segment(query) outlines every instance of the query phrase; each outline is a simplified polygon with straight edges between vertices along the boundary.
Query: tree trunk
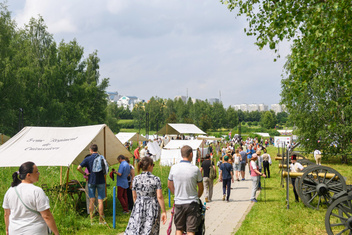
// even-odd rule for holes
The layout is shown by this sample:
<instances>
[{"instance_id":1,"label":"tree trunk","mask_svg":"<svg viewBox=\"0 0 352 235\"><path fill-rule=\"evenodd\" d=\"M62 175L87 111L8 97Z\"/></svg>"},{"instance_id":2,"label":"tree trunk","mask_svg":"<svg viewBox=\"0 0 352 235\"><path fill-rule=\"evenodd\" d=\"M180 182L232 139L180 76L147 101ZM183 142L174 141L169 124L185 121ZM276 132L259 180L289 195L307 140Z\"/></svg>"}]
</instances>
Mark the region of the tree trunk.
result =
<instances>
[{"instance_id":1,"label":"tree trunk","mask_svg":"<svg viewBox=\"0 0 352 235\"><path fill-rule=\"evenodd\" d=\"M341 163L344 164L348 164L347 155L342 155L341 159Z\"/></svg>"}]
</instances>

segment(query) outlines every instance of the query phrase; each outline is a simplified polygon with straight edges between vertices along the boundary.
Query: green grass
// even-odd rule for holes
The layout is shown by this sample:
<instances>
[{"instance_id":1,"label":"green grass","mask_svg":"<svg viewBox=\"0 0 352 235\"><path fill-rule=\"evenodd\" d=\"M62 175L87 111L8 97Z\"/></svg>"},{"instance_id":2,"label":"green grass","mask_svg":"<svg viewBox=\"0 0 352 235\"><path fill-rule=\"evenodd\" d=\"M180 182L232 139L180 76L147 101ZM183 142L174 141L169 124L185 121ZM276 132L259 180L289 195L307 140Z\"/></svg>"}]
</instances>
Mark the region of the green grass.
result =
<instances>
[{"instance_id":1,"label":"green grass","mask_svg":"<svg viewBox=\"0 0 352 235\"><path fill-rule=\"evenodd\" d=\"M277 149L269 146L268 151L274 161L271 167L271 179L265 179L266 202L264 202L264 189L258 197L258 203L256 203L246 217L241 227L236 234L319 234L326 234L325 225L325 220L326 206L318 211L307 207L302 202L296 203L295 201L291 183L289 195L290 208L287 210L286 197L286 185L283 189L280 185L280 178L278 165L280 161L275 161L274 159L277 153ZM349 166L339 164L337 159L332 159L328 162L324 162L324 157L322 160L322 164L333 168L346 178L347 176L347 184L351 184L352 176L352 172ZM312 155L308 155L308 159L314 162ZM262 178L262 186L264 180Z\"/></svg>"},{"instance_id":2,"label":"green grass","mask_svg":"<svg viewBox=\"0 0 352 235\"><path fill-rule=\"evenodd\" d=\"M255 204L244 220L241 227L236 234L326 234L324 223L326 208L320 209L319 211L305 207L303 203L295 203L291 183L290 186L290 210L286 208L286 190L280 186L280 179L278 166L279 162L274 160L277 153L277 149L269 146L268 151L273 159L273 163L271 167L271 178L265 180L266 203L264 200L264 189L258 197L258 203ZM125 229L129 219L129 215L122 214L122 207L117 199L117 214L116 229L112 229L112 207L113 189L116 181L112 181L109 177L107 179L108 205L105 209L106 219L109 227L96 225L91 226L89 218L85 210L85 204L81 204L79 210L75 209L72 199L63 195L59 196L58 193L54 193L48 194L50 201L51 209L61 234L117 234L122 233ZM39 167L40 174L40 178L36 185L48 184L49 187L59 184L60 172L60 167ZM11 176L13 172L18 170L18 168L2 168L0 172L0 202L2 206L3 198L12 181ZM167 178L169 173L170 167L161 167L157 161L153 173L161 179L166 208L168 209L168 201ZM347 178L347 184L352 184L352 172L347 165L340 165L338 159L329 159L329 161L323 158L322 163L337 170L341 174ZM76 166L71 166L70 171L70 179L75 179L83 181L82 175L76 171ZM6 230L3 221L0 225L0 231ZM314 161L313 155L308 155L309 159ZM3 210L0 210L0 218L3 218ZM218 156L213 160L216 163ZM115 165L114 168L117 169L119 165ZM98 222L97 216L94 222ZM63 175L66 176L66 170ZM261 183L264 184L263 178Z\"/></svg>"},{"instance_id":3,"label":"green grass","mask_svg":"<svg viewBox=\"0 0 352 235\"><path fill-rule=\"evenodd\" d=\"M116 200L117 207L116 211L117 211L116 229L113 229L113 187L115 186L116 182L107 177L107 208L104 203L104 207L105 219L109 226L96 225L90 226L90 220L85 208L85 198L83 194L82 198L82 202L79 207L80 209L76 210L72 198L69 196L61 195L57 192L47 193L50 201L51 210L54 216L56 223L61 234L115 234L123 232L128 224L129 216L122 213L122 208L118 200ZM59 184L60 174L60 167L39 167L40 175L39 181L35 185L40 186L43 184L47 184L49 188ZM12 173L18 170L18 167L15 168L2 168L0 172L0 202L2 206L4 196L12 181ZM169 173L170 167L161 167L157 161L153 173L153 174L161 178L162 185L166 208L168 208L168 199L167 178ZM83 177L76 169L77 166L70 166L70 175L69 179L76 179L79 181L84 181ZM0 224L0 231L5 231L5 226L2 221ZM2 219L4 215L4 211L0 209L0 218ZM64 176L64 182L66 182L66 167L63 174ZM98 217L94 217L94 222L98 223ZM119 165L115 165L111 167L117 169Z\"/></svg>"},{"instance_id":4,"label":"green grass","mask_svg":"<svg viewBox=\"0 0 352 235\"><path fill-rule=\"evenodd\" d=\"M124 124L128 123L128 124L132 123L133 125L134 121L133 119L119 119L118 123L120 124Z\"/></svg>"}]
</instances>

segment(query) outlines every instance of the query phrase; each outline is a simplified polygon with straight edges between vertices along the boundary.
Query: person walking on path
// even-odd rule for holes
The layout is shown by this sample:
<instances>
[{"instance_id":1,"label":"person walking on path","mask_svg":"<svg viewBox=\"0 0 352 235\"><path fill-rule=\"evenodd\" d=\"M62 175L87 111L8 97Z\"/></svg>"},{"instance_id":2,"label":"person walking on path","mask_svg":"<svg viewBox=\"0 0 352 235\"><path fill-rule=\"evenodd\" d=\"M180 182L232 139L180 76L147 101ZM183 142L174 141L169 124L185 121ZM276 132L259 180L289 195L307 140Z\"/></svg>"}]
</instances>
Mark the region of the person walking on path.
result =
<instances>
[{"instance_id":1,"label":"person walking on path","mask_svg":"<svg viewBox=\"0 0 352 235\"><path fill-rule=\"evenodd\" d=\"M209 178L210 168L213 168L215 172L215 176L216 174L216 169L213 162L212 162L210 158L210 154L206 154L205 160L203 161L200 170L202 174L203 172L203 181L205 192L205 202L209 202L212 200L213 190L213 179Z\"/></svg>"},{"instance_id":2,"label":"person walking on path","mask_svg":"<svg viewBox=\"0 0 352 235\"><path fill-rule=\"evenodd\" d=\"M140 147L138 145L137 147L134 151L134 155L133 158L134 156L133 162L133 164L134 166L136 161L138 165L139 162L140 160L140 155L139 151Z\"/></svg>"},{"instance_id":3,"label":"person walking on path","mask_svg":"<svg viewBox=\"0 0 352 235\"><path fill-rule=\"evenodd\" d=\"M86 176L88 176L88 195L90 199L89 210L90 214L91 224L93 224L94 206L96 194L95 196L96 189L98 192L98 202L99 220L101 224L102 224L106 223L103 218L104 218L104 208L103 201L105 197L105 179L103 171L95 172L93 170L93 165L95 158L99 157L100 156L97 151L98 151L98 147L95 143L90 146L90 151L91 155L83 160L81 164L77 167L77 170L81 173ZM83 166L87 168L89 173L86 173L82 170Z\"/></svg>"},{"instance_id":4,"label":"person walking on path","mask_svg":"<svg viewBox=\"0 0 352 235\"><path fill-rule=\"evenodd\" d=\"M231 190L231 181L234 182L233 173L233 168L231 164L229 162L228 164L229 157L227 156L224 157L224 163L221 165L220 170L221 168L220 178L220 182L223 182L223 201L225 201L225 197L228 203L229 201L230 194ZM227 188L227 192L226 194L226 190Z\"/></svg>"},{"instance_id":5,"label":"person walking on path","mask_svg":"<svg viewBox=\"0 0 352 235\"><path fill-rule=\"evenodd\" d=\"M236 180L239 181L240 181L239 177L240 177L241 159L241 155L239 153L239 149L237 149L236 148L235 153L233 156L234 162L233 167L235 172Z\"/></svg>"},{"instance_id":6,"label":"person walking on path","mask_svg":"<svg viewBox=\"0 0 352 235\"><path fill-rule=\"evenodd\" d=\"M242 180L243 182L245 179L245 167L248 161L247 159L247 155L245 151L243 151L243 147L241 145L239 148L240 152L239 152L241 156L241 168L240 168Z\"/></svg>"},{"instance_id":7,"label":"person walking on path","mask_svg":"<svg viewBox=\"0 0 352 235\"><path fill-rule=\"evenodd\" d=\"M127 188L129 187L128 182L128 176L130 173L130 169L131 169L129 165L125 159L125 156L121 155L119 155L117 159L119 161L120 165L118 171L116 172L117 176L116 178L117 182L116 186L118 187L118 198L120 202L123 209L123 213L129 213L128 206Z\"/></svg>"},{"instance_id":8,"label":"person walking on path","mask_svg":"<svg viewBox=\"0 0 352 235\"><path fill-rule=\"evenodd\" d=\"M133 182L132 191L133 197L135 204L133 209L127 226L125 231L125 235L151 235L158 235L160 230L160 218L164 225L167 218L161 184L160 178L152 174L154 166L153 159L149 157L144 157L139 163L137 167L138 173L142 169L143 172L134 178Z\"/></svg>"},{"instance_id":9,"label":"person walking on path","mask_svg":"<svg viewBox=\"0 0 352 235\"><path fill-rule=\"evenodd\" d=\"M255 152L252 156L251 160L249 165L250 165L251 174L252 182L252 192L250 200L253 202L257 202L256 197L255 199L256 193L256 192L258 189L259 184L259 180L260 176L266 177L266 175L260 172L259 171L257 165L256 166L257 155Z\"/></svg>"},{"instance_id":10,"label":"person walking on path","mask_svg":"<svg viewBox=\"0 0 352 235\"><path fill-rule=\"evenodd\" d=\"M192 164L191 164L193 156L192 147L186 145L181 148L181 152L182 160L177 164L172 166L169 174L168 181L168 187L173 194L175 195L174 199L175 208L174 221L176 229L176 235L182 235L185 230L188 235L193 235L197 232L201 219L199 199L203 193L203 179L200 171L198 167Z\"/></svg>"},{"instance_id":11,"label":"person walking on path","mask_svg":"<svg viewBox=\"0 0 352 235\"><path fill-rule=\"evenodd\" d=\"M321 150L320 152L317 148L314 152L314 157L316 161L317 166L318 165L321 165L321 160L322 156L321 155Z\"/></svg>"},{"instance_id":12,"label":"person walking on path","mask_svg":"<svg viewBox=\"0 0 352 235\"><path fill-rule=\"evenodd\" d=\"M270 155L267 153L266 153L262 155L263 159L263 164L264 174L266 174L269 179L270 177L270 167L272 163Z\"/></svg>"},{"instance_id":13,"label":"person walking on path","mask_svg":"<svg viewBox=\"0 0 352 235\"><path fill-rule=\"evenodd\" d=\"M12 175L13 181L10 188L7 191L4 197L3 204L6 235L19 234L39 234L44 235L48 234L48 226L55 235L59 234L54 218L50 210L49 200L42 188L36 186L33 184L39 180L39 172L37 166L32 162L25 162L20 166L19 170Z\"/></svg>"},{"instance_id":14,"label":"person walking on path","mask_svg":"<svg viewBox=\"0 0 352 235\"><path fill-rule=\"evenodd\" d=\"M256 151L252 149L252 145L250 144L248 147L247 152L246 150L248 163L251 159L252 157L252 154L256 153L254 152ZM251 171L250 166L249 164L249 173L251 176Z\"/></svg>"},{"instance_id":15,"label":"person walking on path","mask_svg":"<svg viewBox=\"0 0 352 235\"><path fill-rule=\"evenodd\" d=\"M296 156L295 154L291 156L291 161L292 163L290 165L290 171L293 172L299 172L303 170L304 168L300 163L296 161ZM293 186L293 190L295 197L295 201L298 202L299 202L299 198L298 194L296 190L295 184L296 178L291 178L291 182Z\"/></svg>"}]
</instances>

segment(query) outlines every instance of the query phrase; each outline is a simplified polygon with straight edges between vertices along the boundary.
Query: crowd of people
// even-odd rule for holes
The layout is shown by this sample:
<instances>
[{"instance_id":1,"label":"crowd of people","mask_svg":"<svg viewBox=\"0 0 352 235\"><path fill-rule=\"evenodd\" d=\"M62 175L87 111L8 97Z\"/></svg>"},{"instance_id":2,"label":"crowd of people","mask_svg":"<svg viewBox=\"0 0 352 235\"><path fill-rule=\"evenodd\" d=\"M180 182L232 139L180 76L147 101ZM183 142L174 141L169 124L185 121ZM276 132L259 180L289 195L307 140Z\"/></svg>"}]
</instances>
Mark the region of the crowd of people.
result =
<instances>
[{"instance_id":1,"label":"crowd of people","mask_svg":"<svg viewBox=\"0 0 352 235\"><path fill-rule=\"evenodd\" d=\"M256 202L255 195L260 186L260 177L270 176L271 157L266 152L265 146L257 140L240 141L239 148L234 148L234 143L228 143L222 149L218 142L215 147L210 143L206 156L201 160L201 167L191 164L193 157L193 151L191 147L186 145L181 150L182 161L172 166L168 178L168 187L174 196L176 234L181 234L185 231L189 234L195 234L200 224L200 212L201 204L199 199L205 191L205 202L211 202L213 198L213 185L217 175L222 183L223 196L221 200L230 202L231 184L235 181L245 181L246 164L253 183L253 190L249 200ZM159 177L153 175L154 162L148 151L148 147L138 146L134 151L133 163L130 163L130 159L122 155L116 157L119 163L118 170L112 169L109 175L112 179L116 178L117 196L122 208L122 213L131 214L124 234L159 234L160 222L165 223L167 219L162 191L161 181ZM12 186L7 192L4 199L3 207L5 211L5 221L7 234L25 233L29 231L33 234L47 234L49 229L55 234L59 234L54 218L51 213L48 198L40 187L32 185L38 181L39 175L38 169L34 163L26 162L20 167L19 171L14 173ZM99 213L99 224L106 224L104 212L104 206L103 202L106 198L105 192L107 172L103 170L105 166L103 162L96 160L101 158L96 144L91 144L90 149L90 154L78 165L77 169L87 180L88 211L92 225L94 225L94 213ZM222 155L215 166L214 160L214 151ZM33 223L25 224L24 216L32 219ZM139 174L135 174L135 165Z\"/></svg>"}]
</instances>

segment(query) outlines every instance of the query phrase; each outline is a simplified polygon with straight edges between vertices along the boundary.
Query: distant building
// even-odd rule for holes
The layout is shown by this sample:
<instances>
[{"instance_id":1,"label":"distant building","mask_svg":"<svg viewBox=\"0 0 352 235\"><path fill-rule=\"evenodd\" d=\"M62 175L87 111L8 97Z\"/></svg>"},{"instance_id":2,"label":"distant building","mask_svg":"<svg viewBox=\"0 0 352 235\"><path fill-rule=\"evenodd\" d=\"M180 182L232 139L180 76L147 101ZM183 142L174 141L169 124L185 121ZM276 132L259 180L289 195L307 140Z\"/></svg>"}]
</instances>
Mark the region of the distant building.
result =
<instances>
[{"instance_id":1,"label":"distant building","mask_svg":"<svg viewBox=\"0 0 352 235\"><path fill-rule=\"evenodd\" d=\"M232 105L232 108L236 111L240 110L241 108L241 106L239 105Z\"/></svg>"},{"instance_id":2,"label":"distant building","mask_svg":"<svg viewBox=\"0 0 352 235\"><path fill-rule=\"evenodd\" d=\"M259 111L259 107L258 104L249 104L248 107L247 111L248 109L248 112Z\"/></svg>"},{"instance_id":3,"label":"distant building","mask_svg":"<svg viewBox=\"0 0 352 235\"><path fill-rule=\"evenodd\" d=\"M259 107L259 111L261 112L268 111L268 105L263 104L259 104L258 107Z\"/></svg>"},{"instance_id":4,"label":"distant building","mask_svg":"<svg viewBox=\"0 0 352 235\"><path fill-rule=\"evenodd\" d=\"M210 97L209 102L211 105L215 103L220 103L220 100L217 98L211 98Z\"/></svg>"},{"instance_id":5,"label":"distant building","mask_svg":"<svg viewBox=\"0 0 352 235\"><path fill-rule=\"evenodd\" d=\"M180 99L184 102L186 103L187 101L187 96L176 96L175 95L174 100Z\"/></svg>"},{"instance_id":6,"label":"distant building","mask_svg":"<svg viewBox=\"0 0 352 235\"><path fill-rule=\"evenodd\" d=\"M281 105L279 104L271 104L271 108L269 108L275 112L275 114L276 114L280 112L282 112L282 110L283 110Z\"/></svg>"},{"instance_id":7,"label":"distant building","mask_svg":"<svg viewBox=\"0 0 352 235\"><path fill-rule=\"evenodd\" d=\"M108 100L112 102L117 102L120 98L122 96L119 96L117 91L113 92L106 92L108 96Z\"/></svg>"},{"instance_id":8,"label":"distant building","mask_svg":"<svg viewBox=\"0 0 352 235\"><path fill-rule=\"evenodd\" d=\"M235 104L237 105L232 105L232 108L236 110L240 110L244 112L249 111L247 112L259 111L261 112L268 111L268 105L262 104Z\"/></svg>"},{"instance_id":9,"label":"distant building","mask_svg":"<svg viewBox=\"0 0 352 235\"><path fill-rule=\"evenodd\" d=\"M122 96L117 102L117 106L120 107L124 107L124 109L129 109L131 112L133 108L136 103L142 102L144 101L137 98L139 97L133 96Z\"/></svg>"}]
</instances>

